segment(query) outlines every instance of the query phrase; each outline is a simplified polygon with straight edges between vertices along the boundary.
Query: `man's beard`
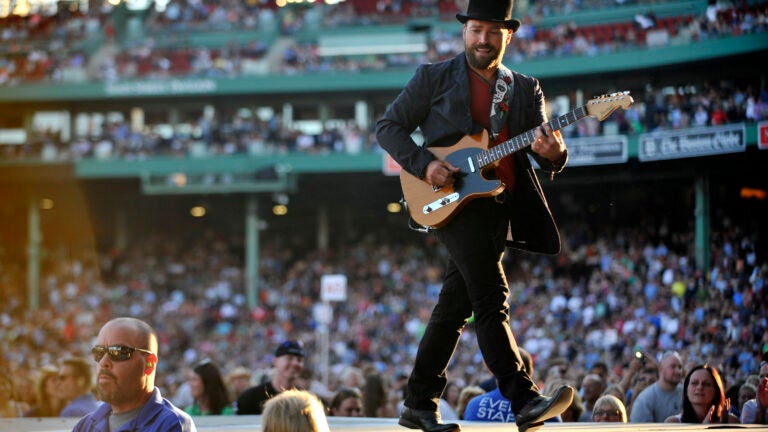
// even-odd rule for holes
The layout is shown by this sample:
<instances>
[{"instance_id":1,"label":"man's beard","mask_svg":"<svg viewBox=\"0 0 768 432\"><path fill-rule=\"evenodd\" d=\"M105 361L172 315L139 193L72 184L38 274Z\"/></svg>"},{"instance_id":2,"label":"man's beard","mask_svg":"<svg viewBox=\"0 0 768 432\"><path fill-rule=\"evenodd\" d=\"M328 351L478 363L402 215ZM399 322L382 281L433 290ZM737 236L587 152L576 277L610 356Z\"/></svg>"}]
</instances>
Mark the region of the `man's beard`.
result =
<instances>
[{"instance_id":1,"label":"man's beard","mask_svg":"<svg viewBox=\"0 0 768 432\"><path fill-rule=\"evenodd\" d=\"M470 66L480 70L484 70L498 67L503 56L503 50L501 52L490 46L483 46L475 45L465 49L467 60ZM478 56L475 49L479 47L488 48L491 50L487 56Z\"/></svg>"}]
</instances>

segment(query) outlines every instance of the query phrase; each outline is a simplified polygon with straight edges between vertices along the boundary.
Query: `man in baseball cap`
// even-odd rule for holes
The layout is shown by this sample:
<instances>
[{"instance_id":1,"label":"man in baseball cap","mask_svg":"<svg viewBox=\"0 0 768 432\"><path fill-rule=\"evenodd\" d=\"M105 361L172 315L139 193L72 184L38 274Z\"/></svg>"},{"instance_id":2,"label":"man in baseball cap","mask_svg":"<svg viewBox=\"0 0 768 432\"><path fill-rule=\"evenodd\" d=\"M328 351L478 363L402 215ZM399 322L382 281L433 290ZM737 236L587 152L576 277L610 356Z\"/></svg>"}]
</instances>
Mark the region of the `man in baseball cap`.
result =
<instances>
[{"instance_id":1,"label":"man in baseball cap","mask_svg":"<svg viewBox=\"0 0 768 432\"><path fill-rule=\"evenodd\" d=\"M303 348L303 344L299 341L294 341L290 340L284 342L278 346L275 352L275 357L280 357L286 355L291 355L299 357L304 358L305 356Z\"/></svg>"},{"instance_id":2,"label":"man in baseball cap","mask_svg":"<svg viewBox=\"0 0 768 432\"><path fill-rule=\"evenodd\" d=\"M273 362L273 376L271 380L244 391L237 400L237 415L261 414L264 402L286 390L297 388L297 383L304 366L305 353L301 341L289 340L279 345L275 350Z\"/></svg>"}]
</instances>

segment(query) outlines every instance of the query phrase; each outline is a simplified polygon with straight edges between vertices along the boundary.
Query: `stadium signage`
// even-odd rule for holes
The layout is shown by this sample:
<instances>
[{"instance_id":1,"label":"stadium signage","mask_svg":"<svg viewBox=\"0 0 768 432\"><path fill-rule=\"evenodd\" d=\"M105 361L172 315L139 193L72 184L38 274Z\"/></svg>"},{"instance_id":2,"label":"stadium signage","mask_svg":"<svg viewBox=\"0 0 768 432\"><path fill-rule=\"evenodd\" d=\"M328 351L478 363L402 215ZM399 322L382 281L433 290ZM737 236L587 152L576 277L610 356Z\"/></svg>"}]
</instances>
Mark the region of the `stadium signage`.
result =
<instances>
[{"instance_id":1,"label":"stadium signage","mask_svg":"<svg viewBox=\"0 0 768 432\"><path fill-rule=\"evenodd\" d=\"M650 161L742 152L746 151L746 131L744 123L704 128L698 128L679 131L667 131L644 134L639 137L638 158L641 162Z\"/></svg>"},{"instance_id":2,"label":"stadium signage","mask_svg":"<svg viewBox=\"0 0 768 432\"><path fill-rule=\"evenodd\" d=\"M605 136L570 138L567 139L568 153L568 166L574 166L602 165L607 164L624 163L628 161L628 138L624 135L617 135L615 136Z\"/></svg>"},{"instance_id":3,"label":"stadium signage","mask_svg":"<svg viewBox=\"0 0 768 432\"><path fill-rule=\"evenodd\" d=\"M759 149L764 150L768 149L768 122L759 122L758 125L758 145Z\"/></svg>"},{"instance_id":4,"label":"stadium signage","mask_svg":"<svg viewBox=\"0 0 768 432\"><path fill-rule=\"evenodd\" d=\"M127 82L109 83L105 85L105 93L109 96L157 96L176 95L199 94L207 94L217 92L217 84L215 80L209 79L187 80L173 80L161 80L135 81Z\"/></svg>"}]
</instances>

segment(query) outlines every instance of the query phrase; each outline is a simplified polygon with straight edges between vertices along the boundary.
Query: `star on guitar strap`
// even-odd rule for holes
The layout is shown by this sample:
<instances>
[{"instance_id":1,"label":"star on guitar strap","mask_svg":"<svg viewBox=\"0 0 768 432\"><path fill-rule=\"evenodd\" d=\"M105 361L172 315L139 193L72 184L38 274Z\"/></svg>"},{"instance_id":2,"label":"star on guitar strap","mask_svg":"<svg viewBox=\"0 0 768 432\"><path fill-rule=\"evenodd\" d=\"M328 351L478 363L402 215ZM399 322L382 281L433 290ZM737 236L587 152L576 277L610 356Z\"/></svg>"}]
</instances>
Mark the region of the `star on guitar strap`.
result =
<instances>
[{"instance_id":1,"label":"star on guitar strap","mask_svg":"<svg viewBox=\"0 0 768 432\"><path fill-rule=\"evenodd\" d=\"M514 90L514 78L510 70L503 65L500 65L497 74L497 78L491 99L490 116L490 123L491 129L490 134L491 142L490 147L497 145L509 139L508 123L507 121ZM513 161L513 156L511 155L500 160L498 165L495 170L497 176L506 186L507 190L512 190L515 182L515 169Z\"/></svg>"}]
</instances>

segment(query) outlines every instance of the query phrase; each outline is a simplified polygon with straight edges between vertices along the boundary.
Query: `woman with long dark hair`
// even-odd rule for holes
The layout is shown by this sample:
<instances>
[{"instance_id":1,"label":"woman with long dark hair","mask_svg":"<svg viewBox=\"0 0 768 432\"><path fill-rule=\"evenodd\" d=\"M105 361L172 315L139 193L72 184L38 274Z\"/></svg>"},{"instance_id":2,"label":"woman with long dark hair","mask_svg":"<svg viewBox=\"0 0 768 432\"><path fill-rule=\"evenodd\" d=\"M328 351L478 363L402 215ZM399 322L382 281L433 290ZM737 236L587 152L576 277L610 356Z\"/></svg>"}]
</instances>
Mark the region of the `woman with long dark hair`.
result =
<instances>
[{"instance_id":1,"label":"woman with long dark hair","mask_svg":"<svg viewBox=\"0 0 768 432\"><path fill-rule=\"evenodd\" d=\"M189 378L190 392L194 399L194 403L184 410L191 415L233 415L234 413L229 394L223 379L219 368L213 363L209 361L203 361L193 368L193 373L191 373Z\"/></svg>"},{"instance_id":2,"label":"woman with long dark hair","mask_svg":"<svg viewBox=\"0 0 768 432\"><path fill-rule=\"evenodd\" d=\"M328 412L329 416L362 417L364 413L363 402L363 397L361 391L354 387L343 386L337 389L328 407Z\"/></svg>"},{"instance_id":3,"label":"woman with long dark hair","mask_svg":"<svg viewBox=\"0 0 768 432\"><path fill-rule=\"evenodd\" d=\"M739 419L734 415L730 413L730 403L726 397L722 380L717 368L708 364L703 364L695 367L689 372L684 381L682 413L667 418L665 422L676 423L739 423Z\"/></svg>"}]
</instances>

